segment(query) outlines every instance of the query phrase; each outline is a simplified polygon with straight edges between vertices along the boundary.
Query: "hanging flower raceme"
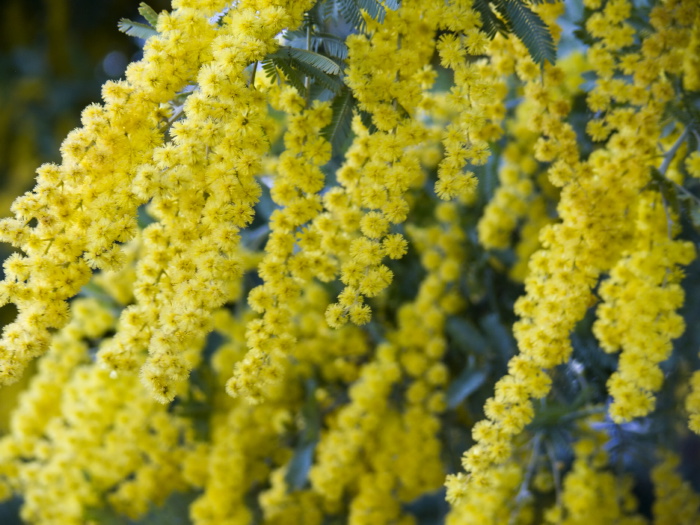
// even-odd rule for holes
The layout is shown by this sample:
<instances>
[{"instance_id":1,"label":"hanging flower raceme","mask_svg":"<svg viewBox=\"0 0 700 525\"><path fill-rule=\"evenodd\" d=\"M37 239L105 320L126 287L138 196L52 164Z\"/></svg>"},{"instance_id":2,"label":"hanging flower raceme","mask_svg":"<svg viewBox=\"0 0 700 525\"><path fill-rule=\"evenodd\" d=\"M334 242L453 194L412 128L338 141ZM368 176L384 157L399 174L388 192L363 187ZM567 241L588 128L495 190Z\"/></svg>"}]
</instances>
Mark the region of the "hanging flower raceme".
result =
<instances>
[{"instance_id":1,"label":"hanging flower raceme","mask_svg":"<svg viewBox=\"0 0 700 525\"><path fill-rule=\"evenodd\" d=\"M364 299L377 296L391 284L394 275L383 262L384 258L399 259L406 253L406 243L401 233L392 233L407 217L409 206L406 196L409 189L421 183L423 176L420 164L418 146L429 137L425 126L414 117L423 97L423 90L432 84L430 61L435 48L434 34L439 26L442 2L405 2L400 10L387 13L384 23L376 25L370 35L354 35L348 39L349 52L347 82L361 109L371 116L374 130L357 129L357 135L337 175L340 185L326 200L327 212L319 217L317 225L326 235L336 238L327 244L329 253L336 258L340 266L340 279L345 286L336 303L329 306L326 315L329 326L339 327L349 321L359 325L367 323L371 318L371 310Z\"/></svg>"},{"instance_id":2,"label":"hanging flower raceme","mask_svg":"<svg viewBox=\"0 0 700 525\"><path fill-rule=\"evenodd\" d=\"M104 105L93 104L84 110L82 117L83 127L72 131L61 146L62 165L47 164L39 168L35 189L16 200L12 208L15 217L0 221L0 239L22 250L25 254L13 256L5 262L5 278L0 287L0 304L15 303L19 312L17 319L5 327L0 345L0 384L8 384L17 380L28 363L48 350L51 329L60 328L68 321L67 300L74 296L90 278L92 269L116 269L123 263L124 256L120 244L131 239L137 231L136 208L152 195L133 191L132 186L137 168L150 157L155 146L162 142L160 105L166 103L191 80L202 62L207 59L207 49L216 31L207 18L226 3L209 1L200 6L195 2L176 3L174 11L159 18L159 35L149 39L144 48L144 59L128 67L125 81L108 81L103 88Z\"/></svg>"},{"instance_id":3,"label":"hanging flower raceme","mask_svg":"<svg viewBox=\"0 0 700 525\"><path fill-rule=\"evenodd\" d=\"M129 371L142 363L141 353L148 348L148 356L142 370L142 379L163 403L172 400L198 360L198 349L209 331L211 312L232 298L228 285L240 273L236 252L239 241L238 231L248 225L254 216L253 207L260 195L260 188L254 177L260 170L262 156L269 146L266 130L269 126L264 96L249 84L245 69L277 48L276 35L285 28L299 24L307 4L281 2L257 10L258 2L241 2L222 19L223 25L211 45L212 61L201 68L197 78L200 88L185 101L183 120L173 123L173 140L153 152L152 164L141 166L136 183L154 196L147 209L158 220L144 230L146 243L135 286L137 303L123 313L124 326L111 346L101 352L100 359L114 370Z\"/></svg>"},{"instance_id":4,"label":"hanging flower raceme","mask_svg":"<svg viewBox=\"0 0 700 525\"><path fill-rule=\"evenodd\" d=\"M446 152L438 169L438 180L435 185L435 192L443 200L458 198L465 203L474 201L477 180L473 172L465 169L469 166L479 166L485 164L489 156L489 142L497 139L501 132L498 122L503 117L504 109L501 102L506 87L499 80L491 62L476 58L488 54L489 42L487 34L479 28L480 14L466 2L458 0L448 2L440 22L441 27L451 31L440 37L437 48L442 66L451 69L454 75L454 86L448 94L450 105L457 110L454 120L446 127L443 143Z\"/></svg>"},{"instance_id":5,"label":"hanging flower raceme","mask_svg":"<svg viewBox=\"0 0 700 525\"><path fill-rule=\"evenodd\" d=\"M279 159L271 193L275 203L284 207L272 213L270 236L265 249L266 255L259 265L259 273L265 283L251 291L248 302L254 310L264 314L262 318L251 321L248 326L247 339L250 350L243 361L236 364L234 375L226 387L231 395L244 395L251 401L260 401L270 389L271 385L282 375L285 361L289 358L290 348L294 343L293 317L303 303L298 299L302 288L314 275L328 281L334 274L334 266L307 241L309 235L303 228L321 212L321 199L317 193L324 187L324 175L319 166L324 165L330 158L330 144L318 134L330 122L331 114L329 104L319 103L303 111L304 99L294 91L279 95L290 117L289 127L285 137L286 149ZM294 253L295 241L301 236L301 251Z\"/></svg>"},{"instance_id":6,"label":"hanging flower raceme","mask_svg":"<svg viewBox=\"0 0 700 525\"><path fill-rule=\"evenodd\" d=\"M634 246L629 254L622 257L611 271L609 279L602 283L599 292L605 303L599 306L594 330L604 350L609 352L622 349L618 370L609 378L608 389L614 400L609 410L614 421L627 421L647 414L654 409L654 395L661 387L664 375L658 365L670 357L673 339L682 335L686 324L676 311L684 302L684 292L678 283L681 276L677 265L688 265L696 255L691 243L672 240L673 231L669 231L670 210L664 208L663 197L657 193L646 193L641 195L637 204L637 219ZM641 327L654 326L652 332Z\"/></svg>"}]
</instances>

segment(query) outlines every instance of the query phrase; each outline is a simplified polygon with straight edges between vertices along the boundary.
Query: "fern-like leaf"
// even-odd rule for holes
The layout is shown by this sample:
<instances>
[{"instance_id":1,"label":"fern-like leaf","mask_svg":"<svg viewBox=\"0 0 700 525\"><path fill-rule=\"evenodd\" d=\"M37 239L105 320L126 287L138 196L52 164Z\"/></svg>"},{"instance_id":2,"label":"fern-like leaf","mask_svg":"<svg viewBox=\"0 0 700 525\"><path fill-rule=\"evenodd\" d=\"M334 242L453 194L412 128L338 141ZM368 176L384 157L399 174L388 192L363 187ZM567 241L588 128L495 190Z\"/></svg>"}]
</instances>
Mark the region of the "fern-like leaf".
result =
<instances>
[{"instance_id":1,"label":"fern-like leaf","mask_svg":"<svg viewBox=\"0 0 700 525\"><path fill-rule=\"evenodd\" d=\"M290 83L306 96L306 89L303 77L309 77L327 89L337 93L343 85L338 75L340 71L340 66L329 58L314 52L282 45L276 52L269 54L263 64L263 68L268 71L265 62L269 60L287 76Z\"/></svg>"},{"instance_id":2,"label":"fern-like leaf","mask_svg":"<svg viewBox=\"0 0 700 525\"><path fill-rule=\"evenodd\" d=\"M158 17L158 13L152 8L144 2L142 2L139 7L138 11L146 20L149 25L155 29L157 25Z\"/></svg>"},{"instance_id":3,"label":"fern-like leaf","mask_svg":"<svg viewBox=\"0 0 700 525\"><path fill-rule=\"evenodd\" d=\"M288 59L296 61L312 67L321 71L329 75L338 75L341 71L340 67L336 62L329 58L313 51L289 46L281 46L277 51L272 54L274 56Z\"/></svg>"},{"instance_id":4,"label":"fern-like leaf","mask_svg":"<svg viewBox=\"0 0 700 525\"><path fill-rule=\"evenodd\" d=\"M306 89L303 75L297 70L292 67L288 60L278 59L274 61L277 68L283 73L286 78L286 81L298 90L298 92L304 96L306 95Z\"/></svg>"},{"instance_id":5,"label":"fern-like leaf","mask_svg":"<svg viewBox=\"0 0 700 525\"><path fill-rule=\"evenodd\" d=\"M268 77L273 80L279 80L280 75L276 65L272 59L266 59L261 62L261 66L263 70Z\"/></svg>"},{"instance_id":6,"label":"fern-like leaf","mask_svg":"<svg viewBox=\"0 0 700 525\"><path fill-rule=\"evenodd\" d=\"M311 32L311 49L317 53L321 47L326 55L342 60L346 59L348 54L348 49L343 39L330 33L318 32ZM287 31L284 36L286 41L292 43L292 47L298 47L304 45L306 41L306 32L302 30Z\"/></svg>"},{"instance_id":7,"label":"fern-like leaf","mask_svg":"<svg viewBox=\"0 0 700 525\"><path fill-rule=\"evenodd\" d=\"M386 13L385 7L377 0L356 0L357 4L360 9L365 11L370 17L380 23L383 23Z\"/></svg>"},{"instance_id":8,"label":"fern-like leaf","mask_svg":"<svg viewBox=\"0 0 700 525\"><path fill-rule=\"evenodd\" d=\"M306 96L307 90L305 83L305 77L309 77L324 88L336 93L340 91L343 85L341 81L337 75L330 75L323 70L313 65L313 61L298 60L296 53L290 53L285 50L280 50L267 56L262 63L262 67L268 76L275 78L279 78L279 72L283 74L287 82L297 89L302 96Z\"/></svg>"},{"instance_id":9,"label":"fern-like leaf","mask_svg":"<svg viewBox=\"0 0 700 525\"><path fill-rule=\"evenodd\" d=\"M294 61L291 65L299 71L327 89L335 93L339 92L343 85L342 81L336 76L332 76L310 64L302 61Z\"/></svg>"},{"instance_id":10,"label":"fern-like leaf","mask_svg":"<svg viewBox=\"0 0 700 525\"><path fill-rule=\"evenodd\" d=\"M150 37L158 34L155 29L148 25L136 22L126 19L121 19L118 24L118 29L122 32L128 35L146 40Z\"/></svg>"},{"instance_id":11,"label":"fern-like leaf","mask_svg":"<svg viewBox=\"0 0 700 525\"><path fill-rule=\"evenodd\" d=\"M363 10L372 18L381 23L384 19L386 11L384 5L377 0L339 0L339 10L342 16L352 27L361 32L366 32L367 28L365 20L362 13Z\"/></svg>"},{"instance_id":12,"label":"fern-like leaf","mask_svg":"<svg viewBox=\"0 0 700 525\"><path fill-rule=\"evenodd\" d=\"M374 133L379 130L374 123L372 117L370 113L364 110L359 110L359 115L362 123L370 134Z\"/></svg>"},{"instance_id":13,"label":"fern-like leaf","mask_svg":"<svg viewBox=\"0 0 700 525\"><path fill-rule=\"evenodd\" d=\"M274 79L282 80L282 77L289 84L296 88L301 95L305 97L306 91L303 74L297 69L293 68L289 60L269 54L262 62L262 68L268 76Z\"/></svg>"},{"instance_id":14,"label":"fern-like leaf","mask_svg":"<svg viewBox=\"0 0 700 525\"><path fill-rule=\"evenodd\" d=\"M317 33L312 36L312 43L315 49L322 47L325 52L329 55L342 60L346 59L348 55L348 50L347 46L343 40L332 34L328 33Z\"/></svg>"},{"instance_id":15,"label":"fern-like leaf","mask_svg":"<svg viewBox=\"0 0 700 525\"><path fill-rule=\"evenodd\" d=\"M513 32L522 42L528 50L531 57L538 64L543 65L546 60L553 64L556 59L556 48L552 37L545 23L539 16L520 0L496 0L494 3L506 21L509 30Z\"/></svg>"},{"instance_id":16,"label":"fern-like leaf","mask_svg":"<svg viewBox=\"0 0 700 525\"><path fill-rule=\"evenodd\" d=\"M320 7L320 11L323 21L327 22L337 17L339 12L339 0L325 0Z\"/></svg>"},{"instance_id":17,"label":"fern-like leaf","mask_svg":"<svg viewBox=\"0 0 700 525\"><path fill-rule=\"evenodd\" d=\"M503 34L507 33L507 27L499 17L493 11L488 0L475 0L473 6L474 9L479 13L482 24L482 29L492 40L498 32Z\"/></svg>"},{"instance_id":18,"label":"fern-like leaf","mask_svg":"<svg viewBox=\"0 0 700 525\"><path fill-rule=\"evenodd\" d=\"M350 89L345 86L343 86L338 95L334 98L331 106L333 111L331 123L322 131L323 136L328 140L332 147L334 153L340 151L345 145L351 133L351 124L353 116L353 110L355 106L355 101Z\"/></svg>"},{"instance_id":19,"label":"fern-like leaf","mask_svg":"<svg viewBox=\"0 0 700 525\"><path fill-rule=\"evenodd\" d=\"M363 32L367 29L360 9L356 1L357 0L339 0L339 9L340 13L347 23L356 29Z\"/></svg>"}]
</instances>

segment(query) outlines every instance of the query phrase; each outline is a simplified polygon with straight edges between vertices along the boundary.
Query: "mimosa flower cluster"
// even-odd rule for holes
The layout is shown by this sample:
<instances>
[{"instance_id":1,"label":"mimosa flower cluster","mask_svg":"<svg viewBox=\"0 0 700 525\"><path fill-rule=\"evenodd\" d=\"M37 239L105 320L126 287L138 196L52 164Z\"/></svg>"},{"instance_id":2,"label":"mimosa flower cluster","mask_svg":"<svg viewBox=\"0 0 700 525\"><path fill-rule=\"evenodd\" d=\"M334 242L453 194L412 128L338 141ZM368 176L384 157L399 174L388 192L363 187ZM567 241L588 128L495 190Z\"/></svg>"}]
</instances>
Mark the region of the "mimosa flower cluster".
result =
<instances>
[{"instance_id":1,"label":"mimosa flower cluster","mask_svg":"<svg viewBox=\"0 0 700 525\"><path fill-rule=\"evenodd\" d=\"M65 525L148 519L186 502L188 522L198 525L296 524L419 525L423 523L690 524L700 521L698 465L689 465L700 427L700 348L697 247L700 237L700 5L694 0L656 0L642 6L629 0L585 0L577 15L562 2L458 0L173 0L171 11L156 15L141 59L103 87L103 103L90 105L61 147L61 163L40 166L34 189L14 200L11 216L0 221L0 239L15 248L3 264L0 304L17 310L0 339L0 384L21 391L15 402L5 387L0 400L14 405L0 431L0 500L22 497L21 518L28 523ZM566 34L574 16L582 16L577 35Z\"/></svg>"}]
</instances>

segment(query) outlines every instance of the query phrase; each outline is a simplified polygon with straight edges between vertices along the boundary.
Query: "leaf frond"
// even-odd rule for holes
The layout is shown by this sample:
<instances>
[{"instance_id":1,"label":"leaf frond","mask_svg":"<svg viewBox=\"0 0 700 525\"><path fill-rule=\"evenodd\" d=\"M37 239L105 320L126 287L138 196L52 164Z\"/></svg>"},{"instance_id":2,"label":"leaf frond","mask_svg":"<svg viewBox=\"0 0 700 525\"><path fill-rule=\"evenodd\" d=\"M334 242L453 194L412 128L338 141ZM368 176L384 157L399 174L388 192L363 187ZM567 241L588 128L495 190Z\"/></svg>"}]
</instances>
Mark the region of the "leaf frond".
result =
<instances>
[{"instance_id":1,"label":"leaf frond","mask_svg":"<svg viewBox=\"0 0 700 525\"><path fill-rule=\"evenodd\" d=\"M541 66L546 61L554 63L556 59L556 47L548 27L539 16L520 0L496 0L494 4L504 18L508 27L524 44L533 60Z\"/></svg>"},{"instance_id":2,"label":"leaf frond","mask_svg":"<svg viewBox=\"0 0 700 525\"><path fill-rule=\"evenodd\" d=\"M479 13L482 24L482 29L492 40L498 32L503 34L507 33L507 27L499 17L493 11L488 0L475 0L473 6L474 9Z\"/></svg>"},{"instance_id":3,"label":"leaf frond","mask_svg":"<svg viewBox=\"0 0 700 525\"><path fill-rule=\"evenodd\" d=\"M340 151L345 145L351 133L351 126L355 104L354 98L350 89L345 86L343 86L338 95L334 98L331 106L332 110L332 118L330 124L321 132L331 145L334 153Z\"/></svg>"},{"instance_id":4,"label":"leaf frond","mask_svg":"<svg viewBox=\"0 0 700 525\"><path fill-rule=\"evenodd\" d=\"M339 75L341 71L340 66L333 60L319 53L309 50L287 46L281 46L278 50L273 53L272 56L289 59L302 63L324 72L329 75Z\"/></svg>"},{"instance_id":5,"label":"leaf frond","mask_svg":"<svg viewBox=\"0 0 700 525\"><path fill-rule=\"evenodd\" d=\"M122 32L128 35L146 40L151 37L159 33L152 27L148 25L136 22L123 18L118 23L118 29Z\"/></svg>"},{"instance_id":6,"label":"leaf frond","mask_svg":"<svg viewBox=\"0 0 700 525\"><path fill-rule=\"evenodd\" d=\"M155 29L157 25L158 18L159 16L157 12L147 4L143 1L138 8L139 13L144 17L149 25Z\"/></svg>"}]
</instances>

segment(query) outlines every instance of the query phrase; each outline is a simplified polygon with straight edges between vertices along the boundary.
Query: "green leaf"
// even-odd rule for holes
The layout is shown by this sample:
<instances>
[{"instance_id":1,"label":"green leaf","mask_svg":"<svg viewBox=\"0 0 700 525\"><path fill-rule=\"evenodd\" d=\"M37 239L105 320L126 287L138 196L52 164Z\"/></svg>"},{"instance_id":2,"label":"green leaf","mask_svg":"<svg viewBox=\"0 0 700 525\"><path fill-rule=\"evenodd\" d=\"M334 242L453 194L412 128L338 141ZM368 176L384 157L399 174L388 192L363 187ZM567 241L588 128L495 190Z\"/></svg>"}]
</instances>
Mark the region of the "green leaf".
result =
<instances>
[{"instance_id":1,"label":"green leaf","mask_svg":"<svg viewBox=\"0 0 700 525\"><path fill-rule=\"evenodd\" d=\"M476 326L472 322L467 319L456 317L449 317L446 323L446 331L449 336L452 343L460 350L467 355L475 353L482 354L486 354L488 350L489 346L487 341Z\"/></svg>"},{"instance_id":2,"label":"green leaf","mask_svg":"<svg viewBox=\"0 0 700 525\"><path fill-rule=\"evenodd\" d=\"M490 6L488 0L475 0L473 7L480 15L482 23L482 30L487 34L489 38L494 38L497 32L499 32L504 34L507 33L507 27L500 18L498 18Z\"/></svg>"},{"instance_id":3,"label":"green leaf","mask_svg":"<svg viewBox=\"0 0 700 525\"><path fill-rule=\"evenodd\" d=\"M327 93L332 90L330 90L323 85L319 82L311 82L309 86L307 95L307 99L311 101L318 100L331 100L333 97L333 93Z\"/></svg>"},{"instance_id":4,"label":"green leaf","mask_svg":"<svg viewBox=\"0 0 700 525\"><path fill-rule=\"evenodd\" d=\"M336 62L329 58L313 51L287 46L281 46L279 49L270 55L283 58L291 59L305 64L322 71L329 75L339 75L341 71L340 67Z\"/></svg>"},{"instance_id":5,"label":"green leaf","mask_svg":"<svg viewBox=\"0 0 700 525\"><path fill-rule=\"evenodd\" d=\"M309 471L312 465L315 448L320 436L321 420L321 413L315 395L317 385L313 379L308 379L305 385L305 401L301 411L301 415L304 423L299 442L291 459L287 466L285 480L289 489L294 490L300 490L306 485Z\"/></svg>"},{"instance_id":6,"label":"green leaf","mask_svg":"<svg viewBox=\"0 0 700 525\"><path fill-rule=\"evenodd\" d=\"M340 66L332 60L318 53L288 46L283 46L275 52L269 54L263 64L263 69L270 74L275 74L266 63L269 59L288 77L288 81L304 95L306 94L306 88L304 84L304 76L310 77L324 87L336 93L340 91L343 85L338 76L340 72Z\"/></svg>"},{"instance_id":7,"label":"green leaf","mask_svg":"<svg viewBox=\"0 0 700 525\"><path fill-rule=\"evenodd\" d=\"M377 127L375 125L369 112L363 110L359 110L359 115L362 122L365 127L368 131L369 134L373 134L377 131Z\"/></svg>"},{"instance_id":8,"label":"green leaf","mask_svg":"<svg viewBox=\"0 0 700 525\"><path fill-rule=\"evenodd\" d=\"M488 365L479 369L465 368L462 372L449 386L446 393L447 405L449 409L453 409L463 402L465 399L483 385L487 378L490 370Z\"/></svg>"},{"instance_id":9,"label":"green leaf","mask_svg":"<svg viewBox=\"0 0 700 525\"><path fill-rule=\"evenodd\" d=\"M292 490L298 490L303 489L307 481L309 471L312 465L316 442L304 443L297 448L288 464L285 479L287 486Z\"/></svg>"},{"instance_id":10,"label":"green leaf","mask_svg":"<svg viewBox=\"0 0 700 525\"><path fill-rule=\"evenodd\" d=\"M337 77L330 76L323 71L305 62L298 61L293 63L293 66L315 81L323 86L327 89L335 93L339 92L342 89L343 85L342 81Z\"/></svg>"},{"instance_id":11,"label":"green leaf","mask_svg":"<svg viewBox=\"0 0 700 525\"><path fill-rule=\"evenodd\" d=\"M318 52L321 48L325 54L343 60L347 58L348 50L344 40L333 34L322 32L311 32L311 50ZM306 43L306 30L287 31L284 35L286 41L299 43ZM300 49L300 45L292 46Z\"/></svg>"},{"instance_id":12,"label":"green leaf","mask_svg":"<svg viewBox=\"0 0 700 525\"><path fill-rule=\"evenodd\" d=\"M315 49L322 47L325 52L329 55L342 60L348 57L348 49L343 39L340 38L335 35L328 33L317 33L312 36L312 43Z\"/></svg>"},{"instance_id":13,"label":"green leaf","mask_svg":"<svg viewBox=\"0 0 700 525\"><path fill-rule=\"evenodd\" d=\"M384 19L386 13L386 9L395 10L400 6L401 0L384 0L383 2L378 0L327 0L324 4L322 9L324 20L327 21L336 17L338 13L353 27L362 32L366 31L366 24L362 14L362 10L366 11L370 17L381 23Z\"/></svg>"},{"instance_id":14,"label":"green leaf","mask_svg":"<svg viewBox=\"0 0 700 525\"><path fill-rule=\"evenodd\" d=\"M314 26L319 27L323 24L324 20L324 16L319 3L315 3L317 4L304 14L304 19L302 24L301 29L305 34L307 27L313 28Z\"/></svg>"},{"instance_id":15,"label":"green leaf","mask_svg":"<svg viewBox=\"0 0 700 525\"><path fill-rule=\"evenodd\" d=\"M128 525L128 519L125 517L117 515L113 510L105 508L99 508L87 507L83 514L83 519L87 522L92 522L104 525Z\"/></svg>"},{"instance_id":16,"label":"green leaf","mask_svg":"<svg viewBox=\"0 0 700 525\"><path fill-rule=\"evenodd\" d=\"M138 10L141 15L145 18L149 25L155 29L157 25L158 17L159 16L157 12L144 2L143 1L140 5Z\"/></svg>"},{"instance_id":17,"label":"green leaf","mask_svg":"<svg viewBox=\"0 0 700 525\"><path fill-rule=\"evenodd\" d=\"M337 18L339 10L338 0L325 0L320 8L320 13L323 21L327 22L333 19Z\"/></svg>"},{"instance_id":18,"label":"green leaf","mask_svg":"<svg viewBox=\"0 0 700 525\"><path fill-rule=\"evenodd\" d=\"M496 0L494 3L505 20L508 28L520 39L527 49L533 61L541 65L546 61L554 63L556 59L556 48L552 37L545 23L539 16L520 0Z\"/></svg>"},{"instance_id":19,"label":"green leaf","mask_svg":"<svg viewBox=\"0 0 700 525\"><path fill-rule=\"evenodd\" d=\"M289 84L296 88L303 97L306 93L306 89L303 76L301 72L291 66L290 61L279 57L268 56L262 63L262 67L268 76L279 81L282 80L280 72L283 74Z\"/></svg>"},{"instance_id":20,"label":"green leaf","mask_svg":"<svg viewBox=\"0 0 700 525\"><path fill-rule=\"evenodd\" d=\"M361 11L355 0L340 0L338 8L340 13L347 23L357 30L364 32L366 29L366 25L363 19Z\"/></svg>"},{"instance_id":21,"label":"green leaf","mask_svg":"<svg viewBox=\"0 0 700 525\"><path fill-rule=\"evenodd\" d=\"M124 18L119 21L118 26L119 30L128 35L146 40L151 37L158 34L157 31L148 25L132 21Z\"/></svg>"},{"instance_id":22,"label":"green leaf","mask_svg":"<svg viewBox=\"0 0 700 525\"><path fill-rule=\"evenodd\" d=\"M386 10L385 6L379 0L338 0L339 5L338 8L343 18L352 26L360 32L366 32L367 28L366 23L362 15L363 10L372 18L380 23L384 21ZM400 5L398 1L385 2L390 9L394 9Z\"/></svg>"},{"instance_id":23,"label":"green leaf","mask_svg":"<svg viewBox=\"0 0 700 525\"><path fill-rule=\"evenodd\" d=\"M289 61L278 59L274 61L276 68L283 73L286 78L287 82L297 89L299 93L305 96L306 92L303 75L297 70L290 65Z\"/></svg>"},{"instance_id":24,"label":"green leaf","mask_svg":"<svg viewBox=\"0 0 700 525\"><path fill-rule=\"evenodd\" d=\"M355 0L359 8L367 12L369 16L380 23L382 23L384 20L386 12L385 8L382 3L377 0Z\"/></svg>"},{"instance_id":25,"label":"green leaf","mask_svg":"<svg viewBox=\"0 0 700 525\"><path fill-rule=\"evenodd\" d=\"M277 67L274 61L270 58L266 58L261 62L261 66L263 70L271 79L275 79L279 80L280 75Z\"/></svg>"},{"instance_id":26,"label":"green leaf","mask_svg":"<svg viewBox=\"0 0 700 525\"><path fill-rule=\"evenodd\" d=\"M117 304L114 298L98 284L91 280L81 288L78 295L82 297L88 297L96 299L104 306L112 308L116 308Z\"/></svg>"},{"instance_id":27,"label":"green leaf","mask_svg":"<svg viewBox=\"0 0 700 525\"><path fill-rule=\"evenodd\" d=\"M496 349L503 358L508 359L517 352L517 345L513 336L510 327L504 325L497 313L489 313L481 318L479 322L481 328L486 334L490 343L490 347Z\"/></svg>"},{"instance_id":28,"label":"green leaf","mask_svg":"<svg viewBox=\"0 0 700 525\"><path fill-rule=\"evenodd\" d=\"M355 103L354 98L350 89L344 86L336 97L334 97L331 108L333 112L331 123L322 131L323 136L330 142L334 153L338 152L343 148L351 133L351 125Z\"/></svg>"}]
</instances>

